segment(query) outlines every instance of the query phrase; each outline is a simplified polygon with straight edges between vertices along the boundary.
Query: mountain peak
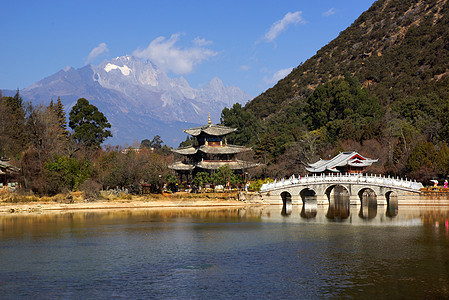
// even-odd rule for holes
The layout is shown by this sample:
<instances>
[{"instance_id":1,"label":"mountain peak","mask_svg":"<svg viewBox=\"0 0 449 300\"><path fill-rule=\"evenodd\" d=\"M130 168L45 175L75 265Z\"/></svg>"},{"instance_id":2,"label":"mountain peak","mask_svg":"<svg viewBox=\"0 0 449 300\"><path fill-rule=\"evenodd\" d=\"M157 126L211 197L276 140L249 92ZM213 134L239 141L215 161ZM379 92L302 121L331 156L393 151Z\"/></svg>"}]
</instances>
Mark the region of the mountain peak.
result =
<instances>
[{"instance_id":1,"label":"mountain peak","mask_svg":"<svg viewBox=\"0 0 449 300\"><path fill-rule=\"evenodd\" d=\"M217 77L214 77L210 82L210 84L219 85L223 85L223 83L221 79Z\"/></svg>"},{"instance_id":2,"label":"mountain peak","mask_svg":"<svg viewBox=\"0 0 449 300\"><path fill-rule=\"evenodd\" d=\"M222 81L222 80L217 77L214 77L210 82L203 87L203 90L210 90L208 89L220 90L225 89L225 87Z\"/></svg>"},{"instance_id":3,"label":"mountain peak","mask_svg":"<svg viewBox=\"0 0 449 300\"><path fill-rule=\"evenodd\" d=\"M170 78L150 61L137 58L129 55L125 55L104 61L97 66L87 65L79 69L66 68L36 83L22 91L23 98L37 103L44 103L60 97L65 107L69 109L78 98L86 98L99 108L107 117L115 129L114 140L120 143L126 142L131 143L136 139L146 138L159 134L164 138L162 131L162 126L154 126L158 122L162 124L168 122L186 122L195 123L204 118L210 111L212 118L219 119L222 109L237 102L246 103L251 97L240 89L225 87L220 78L214 77L203 89L193 89L184 77ZM144 130L149 136L141 137L133 136L131 132ZM136 124L140 124L140 130L133 129ZM182 129L178 128L181 133Z\"/></svg>"}]
</instances>

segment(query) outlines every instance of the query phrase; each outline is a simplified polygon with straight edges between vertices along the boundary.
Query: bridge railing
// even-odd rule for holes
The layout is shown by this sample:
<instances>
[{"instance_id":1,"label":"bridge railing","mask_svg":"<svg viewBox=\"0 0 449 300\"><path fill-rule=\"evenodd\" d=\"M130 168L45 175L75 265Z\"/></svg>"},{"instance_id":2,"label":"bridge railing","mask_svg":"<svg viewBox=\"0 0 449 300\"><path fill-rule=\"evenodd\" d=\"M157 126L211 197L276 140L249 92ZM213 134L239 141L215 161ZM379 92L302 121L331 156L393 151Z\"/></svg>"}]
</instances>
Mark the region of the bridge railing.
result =
<instances>
[{"instance_id":1,"label":"bridge railing","mask_svg":"<svg viewBox=\"0 0 449 300\"><path fill-rule=\"evenodd\" d=\"M270 183L262 184L261 191L265 191L285 187L292 185L300 185L324 183L360 184L369 184L388 187L411 190L418 191L423 187L422 183L413 180L403 179L398 177L394 177L371 174L372 175L364 174L336 174L326 175L322 174L317 176L315 175L302 177L299 175L293 175L287 179L276 180Z\"/></svg>"}]
</instances>

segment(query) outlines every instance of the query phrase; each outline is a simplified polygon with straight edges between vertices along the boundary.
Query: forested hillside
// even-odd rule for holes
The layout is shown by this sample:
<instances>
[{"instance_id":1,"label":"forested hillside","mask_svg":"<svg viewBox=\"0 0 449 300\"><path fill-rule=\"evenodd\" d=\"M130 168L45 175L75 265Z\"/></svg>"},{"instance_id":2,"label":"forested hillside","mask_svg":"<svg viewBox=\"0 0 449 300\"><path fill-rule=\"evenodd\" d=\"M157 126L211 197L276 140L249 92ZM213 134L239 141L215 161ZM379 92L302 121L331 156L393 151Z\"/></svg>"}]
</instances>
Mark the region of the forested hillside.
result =
<instances>
[{"instance_id":1,"label":"forested hillside","mask_svg":"<svg viewBox=\"0 0 449 300\"><path fill-rule=\"evenodd\" d=\"M336 38L317 52L314 56L296 68L285 78L243 107L235 105L222 111L222 124L239 128L239 132L229 137L230 142L252 145L258 158L267 164L266 174L272 176L282 176L301 171L305 164L321 157L326 158L343 150L356 150L369 157L380 159L372 171L397 175L405 175L422 180L438 177L446 177L449 173L449 114L449 4L447 0L434 1L424 0L379 0Z\"/></svg>"}]
</instances>

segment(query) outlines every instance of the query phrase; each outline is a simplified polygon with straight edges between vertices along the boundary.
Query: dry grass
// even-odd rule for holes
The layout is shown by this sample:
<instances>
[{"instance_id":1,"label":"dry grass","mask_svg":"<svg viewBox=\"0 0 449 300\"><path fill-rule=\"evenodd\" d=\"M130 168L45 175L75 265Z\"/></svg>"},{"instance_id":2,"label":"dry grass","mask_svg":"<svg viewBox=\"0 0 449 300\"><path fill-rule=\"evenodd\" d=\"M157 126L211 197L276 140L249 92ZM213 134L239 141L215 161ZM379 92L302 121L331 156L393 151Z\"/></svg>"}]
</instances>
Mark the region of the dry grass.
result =
<instances>
[{"instance_id":1,"label":"dry grass","mask_svg":"<svg viewBox=\"0 0 449 300\"><path fill-rule=\"evenodd\" d=\"M17 193L12 193L6 192L8 193L2 193L0 198L2 202L11 203L21 203L40 202L41 198L37 196Z\"/></svg>"},{"instance_id":2,"label":"dry grass","mask_svg":"<svg viewBox=\"0 0 449 300\"><path fill-rule=\"evenodd\" d=\"M97 200L118 201L140 201L144 202L151 201L168 201L173 200L178 201L182 200L201 201L229 201L238 199L238 192L208 193L201 193L195 194L183 192L172 194L163 193L165 194L135 195L133 195L122 192L102 191L96 200L86 196L84 192L71 192L63 194L58 194L54 196L39 196L29 193L1 191L0 196L0 202L9 203L34 203L38 202L43 203L77 203L88 202Z\"/></svg>"},{"instance_id":3,"label":"dry grass","mask_svg":"<svg viewBox=\"0 0 449 300\"><path fill-rule=\"evenodd\" d=\"M52 196L40 196L30 193L26 193L17 191L13 192L5 191L0 192L0 202L11 203L37 203L35 202L44 203L67 203L84 202L84 194L81 192L73 192L65 194L59 194Z\"/></svg>"},{"instance_id":4,"label":"dry grass","mask_svg":"<svg viewBox=\"0 0 449 300\"><path fill-rule=\"evenodd\" d=\"M117 200L132 200L133 198L133 196L127 193L123 192L115 193L117 192L111 191L100 191L99 199L112 201Z\"/></svg>"}]
</instances>

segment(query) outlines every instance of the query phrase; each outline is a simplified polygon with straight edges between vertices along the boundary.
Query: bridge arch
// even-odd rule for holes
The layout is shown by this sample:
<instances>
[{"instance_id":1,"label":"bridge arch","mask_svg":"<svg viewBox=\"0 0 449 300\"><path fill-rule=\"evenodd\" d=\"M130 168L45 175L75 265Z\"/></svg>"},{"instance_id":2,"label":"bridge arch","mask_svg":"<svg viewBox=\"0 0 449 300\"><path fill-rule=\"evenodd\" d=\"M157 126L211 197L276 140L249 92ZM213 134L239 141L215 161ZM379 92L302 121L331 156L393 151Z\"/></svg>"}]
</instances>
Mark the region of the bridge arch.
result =
<instances>
[{"instance_id":1,"label":"bridge arch","mask_svg":"<svg viewBox=\"0 0 449 300\"><path fill-rule=\"evenodd\" d=\"M390 201L397 201L398 196L396 192L391 190L385 193L385 197L387 202L387 205L390 204Z\"/></svg>"},{"instance_id":2,"label":"bridge arch","mask_svg":"<svg viewBox=\"0 0 449 300\"><path fill-rule=\"evenodd\" d=\"M396 192L392 191L389 191L385 193L385 197L387 202L386 216L392 218L394 218L398 213L398 197Z\"/></svg>"},{"instance_id":3,"label":"bridge arch","mask_svg":"<svg viewBox=\"0 0 449 300\"><path fill-rule=\"evenodd\" d=\"M376 217L377 213L377 195L375 191L371 188L368 187L364 187L359 190L357 194L360 200L361 206L360 205L359 217L366 220L372 219Z\"/></svg>"},{"instance_id":4,"label":"bridge arch","mask_svg":"<svg viewBox=\"0 0 449 300\"><path fill-rule=\"evenodd\" d=\"M300 191L300 196L303 203L303 204L310 201L316 200L316 198L317 194L315 190L310 188L305 188Z\"/></svg>"},{"instance_id":5,"label":"bridge arch","mask_svg":"<svg viewBox=\"0 0 449 300\"><path fill-rule=\"evenodd\" d=\"M349 196L350 194L348 188L343 185L339 184L335 184L328 186L325 190L325 195L326 195L329 202L331 201L331 196L334 194L344 196Z\"/></svg>"},{"instance_id":6,"label":"bridge arch","mask_svg":"<svg viewBox=\"0 0 449 300\"><path fill-rule=\"evenodd\" d=\"M371 200L376 201L375 203L377 204L377 195L375 191L371 188L367 187L364 187L360 189L357 194L359 199L360 200L362 205L368 205L367 201L368 202L371 202Z\"/></svg>"},{"instance_id":7,"label":"bridge arch","mask_svg":"<svg viewBox=\"0 0 449 300\"><path fill-rule=\"evenodd\" d=\"M290 193L291 192L285 191L284 190L281 194L281 198L282 198L283 205L291 204L292 202L292 197Z\"/></svg>"}]
</instances>

